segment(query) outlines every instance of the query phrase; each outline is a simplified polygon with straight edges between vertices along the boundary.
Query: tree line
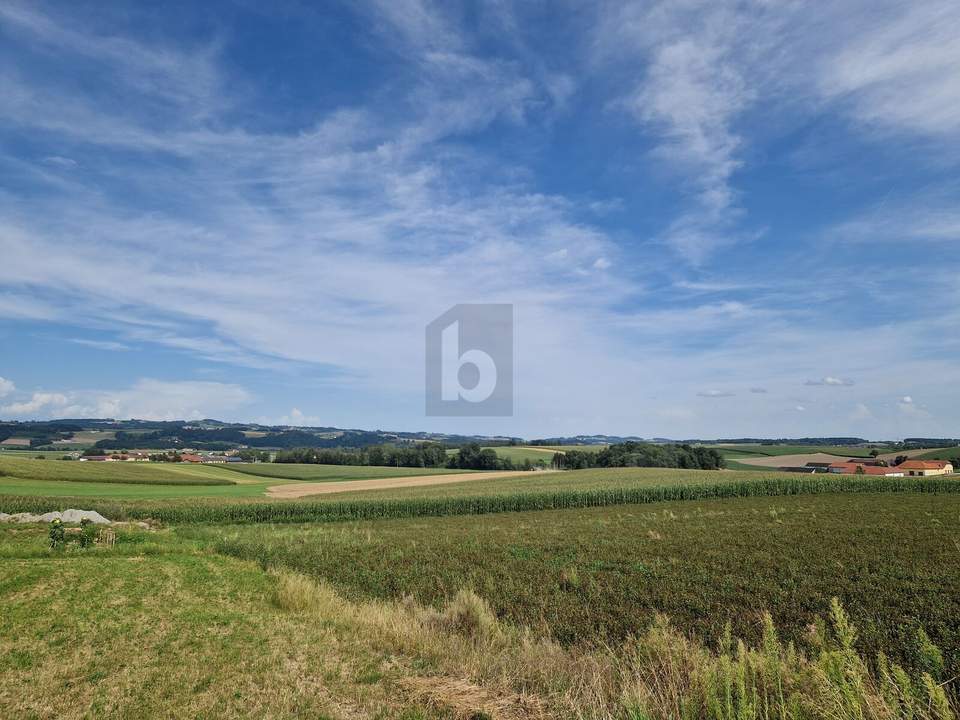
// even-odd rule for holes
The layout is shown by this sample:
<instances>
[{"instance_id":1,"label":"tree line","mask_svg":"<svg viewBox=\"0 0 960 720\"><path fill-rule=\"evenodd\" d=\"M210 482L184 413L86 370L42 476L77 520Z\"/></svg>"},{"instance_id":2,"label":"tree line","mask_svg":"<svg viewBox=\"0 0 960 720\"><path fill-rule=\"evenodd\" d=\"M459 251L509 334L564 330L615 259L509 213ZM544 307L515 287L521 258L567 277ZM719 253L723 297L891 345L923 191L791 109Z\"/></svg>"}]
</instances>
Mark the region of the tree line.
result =
<instances>
[{"instance_id":1,"label":"tree line","mask_svg":"<svg viewBox=\"0 0 960 720\"><path fill-rule=\"evenodd\" d=\"M598 452L575 450L569 450L564 453L555 453L553 461L554 467L571 470L576 469L622 467L651 467L714 470L725 468L725 459L718 450L701 446L693 446L686 444L659 444L632 442L625 442L609 446Z\"/></svg>"},{"instance_id":2,"label":"tree line","mask_svg":"<svg viewBox=\"0 0 960 720\"><path fill-rule=\"evenodd\" d=\"M274 462L281 463L338 465L357 465L407 467L494 470L533 469L533 465L529 462L516 466L508 459L499 457L494 449L480 447L480 443L468 443L460 447L458 453L449 453L444 445L437 443L421 443L416 445L400 447L385 445L357 448L297 448L277 452Z\"/></svg>"}]
</instances>

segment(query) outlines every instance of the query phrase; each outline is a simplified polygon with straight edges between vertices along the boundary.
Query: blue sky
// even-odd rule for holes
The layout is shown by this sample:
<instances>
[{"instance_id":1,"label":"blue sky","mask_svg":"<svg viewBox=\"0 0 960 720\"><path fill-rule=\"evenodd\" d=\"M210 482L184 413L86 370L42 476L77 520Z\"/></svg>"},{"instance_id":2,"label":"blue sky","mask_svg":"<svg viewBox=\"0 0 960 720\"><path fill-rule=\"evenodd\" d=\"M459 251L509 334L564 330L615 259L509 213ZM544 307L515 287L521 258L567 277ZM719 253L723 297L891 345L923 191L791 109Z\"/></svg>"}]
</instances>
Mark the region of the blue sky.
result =
<instances>
[{"instance_id":1,"label":"blue sky","mask_svg":"<svg viewBox=\"0 0 960 720\"><path fill-rule=\"evenodd\" d=\"M24 3L1 0L0 22L0 417L20 419L77 416L221 419L543 436L582 432L688 437L858 435L873 438L959 434L960 46L960 5L954 2L770 2L429 3L421 2L235 3ZM513 302L518 316L519 397L513 418L427 418L423 400L423 330L429 321L460 302Z\"/></svg>"}]
</instances>

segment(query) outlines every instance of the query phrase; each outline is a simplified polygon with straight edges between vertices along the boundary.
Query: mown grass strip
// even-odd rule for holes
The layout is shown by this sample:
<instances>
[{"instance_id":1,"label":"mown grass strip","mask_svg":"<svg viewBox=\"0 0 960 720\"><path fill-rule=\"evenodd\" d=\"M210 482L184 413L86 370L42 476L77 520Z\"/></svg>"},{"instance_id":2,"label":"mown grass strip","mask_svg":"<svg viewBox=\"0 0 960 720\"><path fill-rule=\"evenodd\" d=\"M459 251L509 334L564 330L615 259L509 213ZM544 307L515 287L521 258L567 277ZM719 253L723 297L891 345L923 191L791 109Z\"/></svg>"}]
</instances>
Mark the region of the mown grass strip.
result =
<instances>
[{"instance_id":1,"label":"mown grass strip","mask_svg":"<svg viewBox=\"0 0 960 720\"><path fill-rule=\"evenodd\" d=\"M419 517L432 517L595 507L687 500L740 497L763 497L831 493L883 492L960 493L960 481L946 477L924 478L867 478L839 476L769 478L732 482L529 493L491 496L311 502L259 502L237 503L209 502L133 502L92 500L88 498L49 498L0 495L0 512L45 512L73 505L96 510L113 519L153 519L168 523L279 523L322 522Z\"/></svg>"}]
</instances>

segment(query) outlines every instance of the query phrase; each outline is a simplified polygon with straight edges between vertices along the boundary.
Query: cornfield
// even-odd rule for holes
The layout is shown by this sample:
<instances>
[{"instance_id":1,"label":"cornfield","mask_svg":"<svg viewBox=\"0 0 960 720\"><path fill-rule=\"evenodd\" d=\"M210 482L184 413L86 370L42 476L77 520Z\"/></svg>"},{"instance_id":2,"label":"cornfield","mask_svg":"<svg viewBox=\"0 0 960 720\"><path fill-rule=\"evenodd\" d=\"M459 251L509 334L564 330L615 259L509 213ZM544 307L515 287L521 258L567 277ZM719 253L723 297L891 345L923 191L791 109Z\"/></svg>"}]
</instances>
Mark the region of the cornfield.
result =
<instances>
[{"instance_id":1,"label":"cornfield","mask_svg":"<svg viewBox=\"0 0 960 720\"><path fill-rule=\"evenodd\" d=\"M848 475L823 475L818 477L776 478L682 485L674 484L620 488L431 498L310 502L234 502L189 500L144 501L92 500L88 498L48 498L6 495L0 497L0 512L43 512L77 506L96 510L112 520L151 519L167 523L281 523L326 522L419 517L433 517L596 507L673 501L741 497L767 497L832 493L959 493L960 481L946 477L921 478L863 477Z\"/></svg>"}]
</instances>

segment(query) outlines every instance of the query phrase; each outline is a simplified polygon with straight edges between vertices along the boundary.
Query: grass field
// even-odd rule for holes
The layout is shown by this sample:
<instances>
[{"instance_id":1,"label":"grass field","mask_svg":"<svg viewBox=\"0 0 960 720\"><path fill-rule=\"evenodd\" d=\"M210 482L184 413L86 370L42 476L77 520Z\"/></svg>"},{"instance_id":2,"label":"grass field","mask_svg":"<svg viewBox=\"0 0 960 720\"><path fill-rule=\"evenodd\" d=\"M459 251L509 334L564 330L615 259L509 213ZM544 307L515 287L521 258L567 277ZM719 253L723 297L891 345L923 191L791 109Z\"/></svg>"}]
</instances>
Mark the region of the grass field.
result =
<instances>
[{"instance_id":1,"label":"grass field","mask_svg":"<svg viewBox=\"0 0 960 720\"><path fill-rule=\"evenodd\" d=\"M121 483L207 485L228 485L234 481L219 467L164 463L88 462L12 457L0 454L0 481L10 478L49 481L74 482Z\"/></svg>"},{"instance_id":2,"label":"grass field","mask_svg":"<svg viewBox=\"0 0 960 720\"><path fill-rule=\"evenodd\" d=\"M916 459L927 460L944 460L953 461L960 457L960 447L954 447L935 450L915 456Z\"/></svg>"},{"instance_id":3,"label":"grass field","mask_svg":"<svg viewBox=\"0 0 960 720\"><path fill-rule=\"evenodd\" d=\"M436 474L451 474L472 472L463 470L451 470L444 468L419 468L307 464L260 463L258 464L237 464L227 466L221 469L250 476L314 482L357 480L391 477L409 477Z\"/></svg>"},{"instance_id":4,"label":"grass field","mask_svg":"<svg viewBox=\"0 0 960 720\"><path fill-rule=\"evenodd\" d=\"M265 490L271 486L299 481L332 482L365 479L415 476L438 473L469 472L435 469L277 464L238 464L227 467L158 463L114 463L44 460L0 455L0 495L76 498L107 500L154 500L184 498L264 498Z\"/></svg>"}]
</instances>

